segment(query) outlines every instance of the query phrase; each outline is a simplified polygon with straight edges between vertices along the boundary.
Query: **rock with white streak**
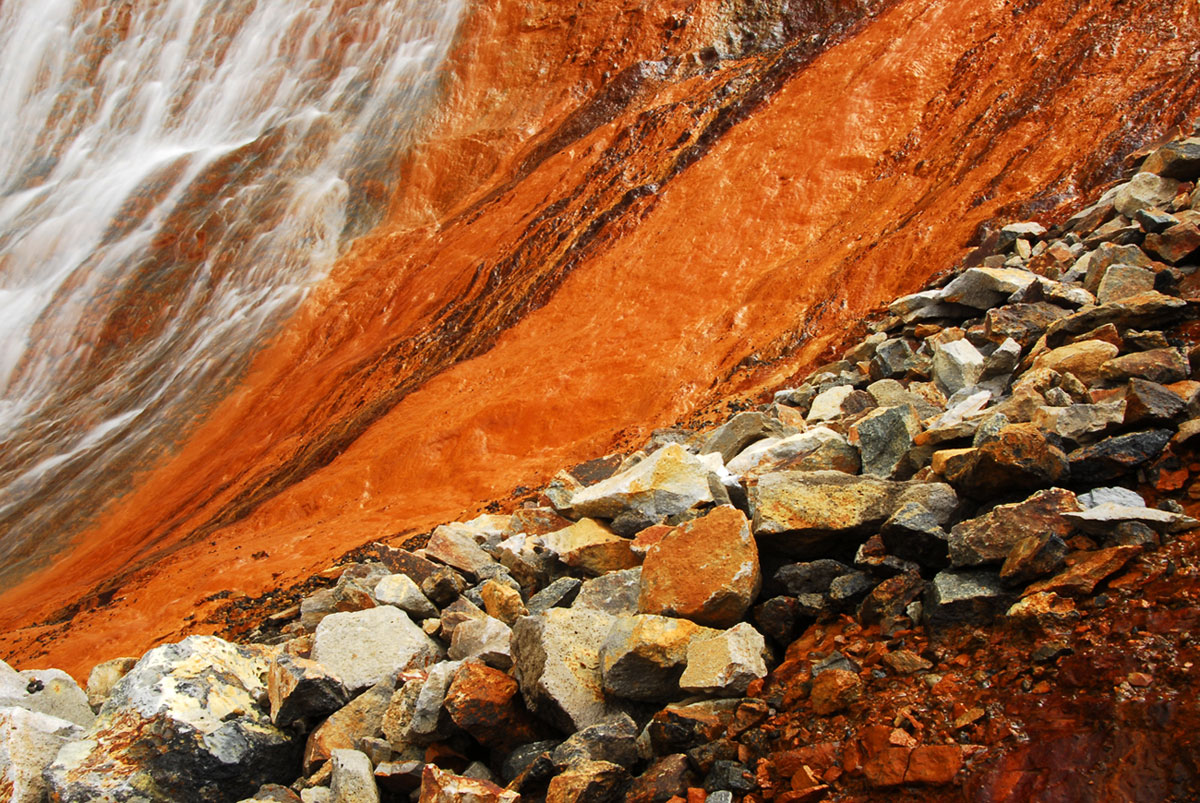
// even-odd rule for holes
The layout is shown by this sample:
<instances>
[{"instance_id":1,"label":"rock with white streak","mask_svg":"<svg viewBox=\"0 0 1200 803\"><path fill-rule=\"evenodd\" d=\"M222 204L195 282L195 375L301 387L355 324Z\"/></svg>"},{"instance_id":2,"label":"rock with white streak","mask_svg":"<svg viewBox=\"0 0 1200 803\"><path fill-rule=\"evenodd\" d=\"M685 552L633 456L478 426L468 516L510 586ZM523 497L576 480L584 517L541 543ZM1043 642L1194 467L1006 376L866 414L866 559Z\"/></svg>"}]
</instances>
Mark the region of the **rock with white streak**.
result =
<instances>
[{"instance_id":1,"label":"rock with white streak","mask_svg":"<svg viewBox=\"0 0 1200 803\"><path fill-rule=\"evenodd\" d=\"M264 783L287 782L294 778L299 746L293 735L276 729L263 708L268 652L260 647L234 645L212 636L194 636L179 643L163 646L148 652L116 686L83 739L65 744L44 774L53 800L74 803L89 801L230 801L249 796Z\"/></svg>"}]
</instances>

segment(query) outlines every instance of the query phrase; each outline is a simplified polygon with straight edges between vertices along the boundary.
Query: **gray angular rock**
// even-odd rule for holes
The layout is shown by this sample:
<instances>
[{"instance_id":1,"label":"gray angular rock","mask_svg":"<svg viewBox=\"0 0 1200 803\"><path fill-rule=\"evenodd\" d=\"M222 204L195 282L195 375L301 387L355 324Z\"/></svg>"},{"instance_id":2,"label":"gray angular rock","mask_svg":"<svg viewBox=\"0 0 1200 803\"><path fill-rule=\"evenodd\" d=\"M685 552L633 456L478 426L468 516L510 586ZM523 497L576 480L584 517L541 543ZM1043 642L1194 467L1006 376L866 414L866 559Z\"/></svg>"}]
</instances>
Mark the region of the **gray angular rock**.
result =
<instances>
[{"instance_id":1,"label":"gray angular rock","mask_svg":"<svg viewBox=\"0 0 1200 803\"><path fill-rule=\"evenodd\" d=\"M824 594L828 592L830 585L835 578L851 572L850 567L843 563L830 559L819 559L811 562L784 564L772 576L772 582L794 597L806 594Z\"/></svg>"},{"instance_id":2,"label":"gray angular rock","mask_svg":"<svg viewBox=\"0 0 1200 803\"><path fill-rule=\"evenodd\" d=\"M1149 172L1139 172L1132 177L1130 181L1118 188L1113 200L1114 206L1120 214L1131 217L1139 210L1147 208L1163 207L1173 199L1179 190L1179 181Z\"/></svg>"},{"instance_id":3,"label":"gray angular rock","mask_svg":"<svg viewBox=\"0 0 1200 803\"><path fill-rule=\"evenodd\" d=\"M368 687L405 668L426 665L436 660L442 649L402 611L389 605L372 609L328 615L317 627L311 657L340 678L350 692Z\"/></svg>"},{"instance_id":4,"label":"gray angular rock","mask_svg":"<svg viewBox=\"0 0 1200 803\"><path fill-rule=\"evenodd\" d=\"M956 624L985 624L1006 611L1013 601L1013 594L1003 586L999 578L995 573L983 571L947 570L938 573L928 585L923 605L928 626L936 630Z\"/></svg>"},{"instance_id":5,"label":"gray angular rock","mask_svg":"<svg viewBox=\"0 0 1200 803\"><path fill-rule=\"evenodd\" d=\"M252 795L264 783L289 781L294 775L299 744L272 724L260 702L266 699L267 652L261 648L237 646L210 636L194 636L180 642L149 651L117 685L82 740L67 743L44 773L52 799L66 803L102 800L141 801L230 801Z\"/></svg>"},{"instance_id":6,"label":"gray angular rock","mask_svg":"<svg viewBox=\"0 0 1200 803\"><path fill-rule=\"evenodd\" d=\"M832 420L843 416L843 405L854 392L853 386L848 384L831 387L819 393L813 400L806 418L807 422L818 422Z\"/></svg>"},{"instance_id":7,"label":"gray angular rock","mask_svg":"<svg viewBox=\"0 0 1200 803\"><path fill-rule=\"evenodd\" d=\"M447 690L462 662L458 661L442 661L429 668L425 681L420 686L420 690L414 701L404 739L413 744L427 744L447 735L439 731L439 724L446 718L442 716L444 702Z\"/></svg>"},{"instance_id":8,"label":"gray angular rock","mask_svg":"<svg viewBox=\"0 0 1200 803\"><path fill-rule=\"evenodd\" d=\"M612 518L631 512L652 523L685 511L696 505L714 501L708 477L715 468L712 459L705 460L691 454L679 444L668 444L633 467L576 493L572 498L572 508L578 516ZM720 463L720 457L710 456Z\"/></svg>"},{"instance_id":9,"label":"gray angular rock","mask_svg":"<svg viewBox=\"0 0 1200 803\"><path fill-rule=\"evenodd\" d=\"M1066 515L1079 511L1079 506L1072 492L1057 488L1035 493L1022 502L998 506L982 516L959 523L951 529L949 541L949 553L952 564L957 568L1003 563L1013 548L1032 532L1052 534L1064 539L1070 535L1073 525Z\"/></svg>"},{"instance_id":10,"label":"gray angular rock","mask_svg":"<svg viewBox=\"0 0 1200 803\"><path fill-rule=\"evenodd\" d=\"M570 608L597 610L616 616L637 614L638 608L638 601L641 591L642 567L610 572L582 583Z\"/></svg>"},{"instance_id":11,"label":"gray angular rock","mask_svg":"<svg viewBox=\"0 0 1200 803\"><path fill-rule=\"evenodd\" d=\"M637 744L639 730L635 721L627 714L622 713L608 720L588 726L573 734L551 751L550 758L556 767L563 768L584 761L607 761L629 769L640 760Z\"/></svg>"},{"instance_id":12,"label":"gray angular rock","mask_svg":"<svg viewBox=\"0 0 1200 803\"><path fill-rule=\"evenodd\" d=\"M368 756L357 750L338 749L333 751L331 759L330 794L331 803L379 803L380 799L379 791L375 781L372 764Z\"/></svg>"},{"instance_id":13,"label":"gray angular rock","mask_svg":"<svg viewBox=\"0 0 1200 803\"><path fill-rule=\"evenodd\" d=\"M84 729L75 723L53 716L16 707L2 707L0 711L0 798L13 803L43 803L47 798L47 788L42 776L44 771L64 744L82 737Z\"/></svg>"},{"instance_id":14,"label":"gray angular rock","mask_svg":"<svg viewBox=\"0 0 1200 803\"><path fill-rule=\"evenodd\" d=\"M1072 480L1077 482L1091 484L1103 483L1121 478L1141 465L1157 457L1163 450L1173 434L1171 430L1153 429L1145 431L1108 437L1094 444L1081 447L1069 453Z\"/></svg>"},{"instance_id":15,"label":"gray angular rock","mask_svg":"<svg viewBox=\"0 0 1200 803\"><path fill-rule=\"evenodd\" d=\"M513 670L528 708L541 718L560 728L571 732L620 712L604 695L600 670L599 650L614 621L614 617L598 611L552 608L542 615L524 617L515 624L512 637Z\"/></svg>"},{"instance_id":16,"label":"gray angular rock","mask_svg":"<svg viewBox=\"0 0 1200 803\"><path fill-rule=\"evenodd\" d=\"M727 469L736 474L773 470L780 465L793 470L838 470L847 473L857 473L861 466L858 450L848 442L845 436L825 426L818 426L782 439L770 439L758 442L730 461Z\"/></svg>"},{"instance_id":17,"label":"gray angular rock","mask_svg":"<svg viewBox=\"0 0 1200 803\"><path fill-rule=\"evenodd\" d=\"M1039 278L1029 271L1006 268L970 268L951 281L941 292L942 301L959 304L983 310L1002 304L1014 293L1027 287Z\"/></svg>"},{"instance_id":18,"label":"gray angular rock","mask_svg":"<svg viewBox=\"0 0 1200 803\"><path fill-rule=\"evenodd\" d=\"M879 408L860 419L851 427L850 442L858 447L861 457L863 474L886 478L896 475L906 454L913 444L915 438L921 431L921 423L914 405L906 404L902 406Z\"/></svg>"},{"instance_id":19,"label":"gray angular rock","mask_svg":"<svg viewBox=\"0 0 1200 803\"><path fill-rule=\"evenodd\" d=\"M496 563L492 556L477 543L475 530L460 524L438 526L430 536L424 550L427 557L452 567L477 578L482 578Z\"/></svg>"},{"instance_id":20,"label":"gray angular rock","mask_svg":"<svg viewBox=\"0 0 1200 803\"><path fill-rule=\"evenodd\" d=\"M984 367L984 357L966 338L935 346L933 361L933 376L935 381L948 396L971 387L977 384L982 375Z\"/></svg>"},{"instance_id":21,"label":"gray angular rock","mask_svg":"<svg viewBox=\"0 0 1200 803\"><path fill-rule=\"evenodd\" d=\"M902 506L892 514L880 529L881 540L889 553L901 559L914 561L922 566L941 569L949 566L949 536L942 525L946 519L920 505L911 503Z\"/></svg>"},{"instance_id":22,"label":"gray angular rock","mask_svg":"<svg viewBox=\"0 0 1200 803\"><path fill-rule=\"evenodd\" d=\"M718 453L726 463L751 444L766 438L782 438L794 432L779 421L762 413L753 411L746 411L735 414L730 420L713 432L700 448L699 454Z\"/></svg>"},{"instance_id":23,"label":"gray angular rock","mask_svg":"<svg viewBox=\"0 0 1200 803\"><path fill-rule=\"evenodd\" d=\"M542 613L554 607L569 607L577 596L581 588L583 581L578 578L564 577L554 581L529 599L526 605L529 614L534 615Z\"/></svg>"},{"instance_id":24,"label":"gray angular rock","mask_svg":"<svg viewBox=\"0 0 1200 803\"><path fill-rule=\"evenodd\" d=\"M282 653L271 662L267 677L267 687L271 719L278 727L286 727L298 720L306 718L317 719L327 716L345 705L349 700L349 694L339 678L331 674L321 665L314 661Z\"/></svg>"},{"instance_id":25,"label":"gray angular rock","mask_svg":"<svg viewBox=\"0 0 1200 803\"><path fill-rule=\"evenodd\" d=\"M1107 303L1155 289L1155 273L1145 268L1122 264L1114 264L1105 269L1098 283L1096 294L1100 303Z\"/></svg>"},{"instance_id":26,"label":"gray angular rock","mask_svg":"<svg viewBox=\"0 0 1200 803\"><path fill-rule=\"evenodd\" d=\"M439 610L424 594L414 580L404 574L392 574L380 580L375 587L374 594L380 605L390 605L400 609L418 619L435 618L439 616Z\"/></svg>"}]
</instances>

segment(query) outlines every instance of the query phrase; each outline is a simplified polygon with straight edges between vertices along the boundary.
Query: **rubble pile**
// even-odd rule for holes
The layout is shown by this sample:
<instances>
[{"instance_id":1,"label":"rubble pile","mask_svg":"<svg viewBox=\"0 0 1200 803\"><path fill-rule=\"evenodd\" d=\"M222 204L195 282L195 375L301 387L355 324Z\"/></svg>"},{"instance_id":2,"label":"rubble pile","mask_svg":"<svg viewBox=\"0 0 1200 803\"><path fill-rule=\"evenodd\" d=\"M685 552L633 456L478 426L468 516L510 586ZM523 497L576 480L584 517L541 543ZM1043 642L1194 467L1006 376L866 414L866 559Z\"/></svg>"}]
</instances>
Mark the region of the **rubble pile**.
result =
<instances>
[{"instance_id":1,"label":"rubble pile","mask_svg":"<svg viewBox=\"0 0 1200 803\"><path fill-rule=\"evenodd\" d=\"M1187 139L1149 152L1136 174L1051 231L1028 221L996 230L941 286L895 300L870 336L758 409L740 411L712 431L661 430L637 453L606 457L558 474L534 504L436 528L419 550L378 546L379 560L349 565L334 585L305 598L275 642L238 645L203 635L95 668L86 693L61 673L0 671L0 785L13 800L380 801L817 801L901 789L913 799L955 799L967 792L1014 801L1047 790L1062 767L1028 763L1041 700L1060 682L1080 688L1119 671L1123 718L1142 700L1146 718L1195 715L1196 696L1167 699L1191 674L1189 630L1198 623L1193 506L1200 497L1200 350L1191 345L1200 308L1200 139ZM1136 655L1162 672L1105 665L1090 679L1117 610L1149 638ZM1181 757L1172 789L1147 784L1129 799L1170 799L1200 774ZM1170 615L1154 616L1147 600L1168 598Z\"/></svg>"}]
</instances>

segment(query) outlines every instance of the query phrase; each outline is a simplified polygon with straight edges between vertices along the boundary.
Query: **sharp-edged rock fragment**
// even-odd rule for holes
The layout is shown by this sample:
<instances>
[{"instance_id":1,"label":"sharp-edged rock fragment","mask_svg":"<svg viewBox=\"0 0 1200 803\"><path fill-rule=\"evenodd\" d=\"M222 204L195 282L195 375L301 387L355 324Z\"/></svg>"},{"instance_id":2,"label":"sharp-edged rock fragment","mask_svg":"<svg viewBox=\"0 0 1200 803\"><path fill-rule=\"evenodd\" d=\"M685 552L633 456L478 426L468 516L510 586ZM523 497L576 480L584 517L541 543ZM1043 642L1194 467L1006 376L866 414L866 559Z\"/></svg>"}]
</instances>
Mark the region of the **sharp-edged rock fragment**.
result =
<instances>
[{"instance_id":1,"label":"sharp-edged rock fragment","mask_svg":"<svg viewBox=\"0 0 1200 803\"><path fill-rule=\"evenodd\" d=\"M473 618L463 622L454 629L448 653L453 660L477 660L494 667L504 670L511 668L513 661L511 650L512 629L507 625L492 616L485 616L481 618Z\"/></svg>"},{"instance_id":2,"label":"sharp-edged rock fragment","mask_svg":"<svg viewBox=\"0 0 1200 803\"><path fill-rule=\"evenodd\" d=\"M391 605L404 611L416 619L435 618L439 615L437 608L423 593L415 581L403 574L392 574L380 580L374 590L375 597L380 605Z\"/></svg>"},{"instance_id":3,"label":"sharp-edged rock fragment","mask_svg":"<svg viewBox=\"0 0 1200 803\"><path fill-rule=\"evenodd\" d=\"M1165 144L1149 155L1141 165L1141 172L1151 173L1167 178L1183 181L1192 181L1200 177L1200 139L1193 137Z\"/></svg>"},{"instance_id":4,"label":"sharp-edged rock fragment","mask_svg":"<svg viewBox=\"0 0 1200 803\"><path fill-rule=\"evenodd\" d=\"M1159 455L1163 450L1173 434L1171 430L1154 429L1109 437L1091 445L1078 448L1068 455L1073 480L1080 483L1097 484L1118 479Z\"/></svg>"},{"instance_id":5,"label":"sharp-edged rock fragment","mask_svg":"<svg viewBox=\"0 0 1200 803\"><path fill-rule=\"evenodd\" d=\"M1056 575L1028 587L1024 593L1029 594L1048 592L1076 596L1091 595L1099 584L1125 567L1134 557L1142 552L1142 546L1122 545L1074 555L1068 568Z\"/></svg>"},{"instance_id":6,"label":"sharp-edged rock fragment","mask_svg":"<svg viewBox=\"0 0 1200 803\"><path fill-rule=\"evenodd\" d=\"M460 524L438 526L431 535L424 549L426 555L430 558L478 578L487 572L497 562L476 542L474 530Z\"/></svg>"},{"instance_id":7,"label":"sharp-edged rock fragment","mask_svg":"<svg viewBox=\"0 0 1200 803\"><path fill-rule=\"evenodd\" d=\"M574 731L619 712L604 696L600 671L599 650L613 623L614 617L598 611L554 608L541 615L524 617L517 622L513 630L512 647L514 671L527 705L533 713L564 730Z\"/></svg>"},{"instance_id":8,"label":"sharp-edged rock fragment","mask_svg":"<svg viewBox=\"0 0 1200 803\"><path fill-rule=\"evenodd\" d=\"M622 798L622 793L630 782L630 775L626 768L610 762L585 760L572 764L559 773L551 780L545 797L546 803L614 803Z\"/></svg>"},{"instance_id":9,"label":"sharp-edged rock fragment","mask_svg":"<svg viewBox=\"0 0 1200 803\"><path fill-rule=\"evenodd\" d=\"M759 412L745 411L735 415L727 422L716 430L700 448L700 454L718 453L726 463L751 444L766 438L781 438L793 433L779 421Z\"/></svg>"},{"instance_id":10,"label":"sharp-edged rock fragment","mask_svg":"<svg viewBox=\"0 0 1200 803\"><path fill-rule=\"evenodd\" d=\"M1003 563L1015 546L1033 532L1052 534L1064 540L1074 527L1067 514L1078 512L1080 508L1073 493L1058 488L1037 492L1022 502L998 506L985 515L959 523L952 528L949 539L949 556L954 567L968 567Z\"/></svg>"},{"instance_id":11,"label":"sharp-edged rock fragment","mask_svg":"<svg viewBox=\"0 0 1200 803\"><path fill-rule=\"evenodd\" d=\"M914 406L907 404L902 406L878 408L857 421L851 428L850 442L858 447L861 457L863 474L886 478L894 477L900 467L903 459L913 443L914 439L921 431L921 423Z\"/></svg>"},{"instance_id":12,"label":"sharp-edged rock fragment","mask_svg":"<svg viewBox=\"0 0 1200 803\"><path fill-rule=\"evenodd\" d=\"M1098 340L1086 340L1059 347L1039 356L1033 363L1033 369L1047 369L1062 373L1071 372L1086 385L1094 385L1101 376L1101 368L1106 362L1117 356L1119 349L1113 344Z\"/></svg>"},{"instance_id":13,"label":"sharp-edged rock fragment","mask_svg":"<svg viewBox=\"0 0 1200 803\"><path fill-rule=\"evenodd\" d=\"M698 625L686 619L652 615L638 615L617 618L600 649L600 668L604 690L611 695L639 701L665 701L679 696L679 679L686 665L689 646L694 640L717 636L720 631Z\"/></svg>"},{"instance_id":14,"label":"sharp-edged rock fragment","mask_svg":"<svg viewBox=\"0 0 1200 803\"><path fill-rule=\"evenodd\" d=\"M278 727L286 727L301 719L319 719L327 716L345 705L349 699L347 691L339 678L329 672L318 662L281 653L271 662L267 677L267 686L271 719Z\"/></svg>"},{"instance_id":15,"label":"sharp-edged rock fragment","mask_svg":"<svg viewBox=\"0 0 1200 803\"><path fill-rule=\"evenodd\" d=\"M630 549L630 539L619 536L592 519L585 518L565 529L542 536L542 540L546 548L566 564L592 575L600 575L608 572L630 568L638 564L638 558Z\"/></svg>"},{"instance_id":16,"label":"sharp-edged rock fragment","mask_svg":"<svg viewBox=\"0 0 1200 803\"><path fill-rule=\"evenodd\" d=\"M959 491L970 497L981 498L1048 487L1065 480L1070 470L1067 458L1059 448L1048 441L1044 433L1032 424L1011 424L1002 428L993 439L977 447L952 456L941 465L942 476Z\"/></svg>"},{"instance_id":17,"label":"sharp-edged rock fragment","mask_svg":"<svg viewBox=\"0 0 1200 803\"><path fill-rule=\"evenodd\" d=\"M770 439L759 442L749 447L730 462L727 469L738 475L756 470L763 471L779 465L794 470L836 470L852 474L860 470L860 457L857 449L848 442L845 436L827 427L817 426L783 439Z\"/></svg>"},{"instance_id":18,"label":"sharp-edged rock fragment","mask_svg":"<svg viewBox=\"0 0 1200 803\"><path fill-rule=\"evenodd\" d=\"M999 614L1004 612L1013 601L1013 596L1001 583L998 575L987 571L947 570L938 573L928 586L923 606L928 625L935 629L957 624L986 624Z\"/></svg>"},{"instance_id":19,"label":"sharp-edged rock fragment","mask_svg":"<svg viewBox=\"0 0 1200 803\"><path fill-rule=\"evenodd\" d=\"M1179 188L1179 181L1149 172L1139 172L1133 176L1131 180L1119 188L1114 198L1114 206L1120 214L1131 217L1139 210L1147 208L1163 207L1174 198Z\"/></svg>"},{"instance_id":20,"label":"sharp-edged rock fragment","mask_svg":"<svg viewBox=\"0 0 1200 803\"><path fill-rule=\"evenodd\" d=\"M329 759L334 749L358 749L363 739L375 738L383 734L383 721L393 697L393 684L388 680L375 685L332 714L309 735L305 747L303 765L306 773L310 773Z\"/></svg>"},{"instance_id":21,"label":"sharp-edged rock fragment","mask_svg":"<svg viewBox=\"0 0 1200 803\"><path fill-rule=\"evenodd\" d=\"M315 635L312 658L338 676L351 692L370 686L409 666L425 665L434 661L442 649L402 611L389 605L366 610L328 615L319 625Z\"/></svg>"},{"instance_id":22,"label":"sharp-edged rock fragment","mask_svg":"<svg viewBox=\"0 0 1200 803\"><path fill-rule=\"evenodd\" d=\"M545 729L529 714L522 702L516 680L503 671L472 661L465 661L458 669L445 695L444 706L453 722L486 747L507 753L518 745L536 741Z\"/></svg>"},{"instance_id":23,"label":"sharp-edged rock fragment","mask_svg":"<svg viewBox=\"0 0 1200 803\"><path fill-rule=\"evenodd\" d=\"M601 761L610 762L626 768L632 767L640 758L637 743L639 732L636 722L627 714L621 714L606 721L589 726L570 736L550 753L550 757L556 767L569 767L584 761Z\"/></svg>"},{"instance_id":24,"label":"sharp-edged rock fragment","mask_svg":"<svg viewBox=\"0 0 1200 803\"><path fill-rule=\"evenodd\" d=\"M933 376L940 388L949 396L959 391L976 385L982 375L984 367L984 357L967 339L959 339L935 347L933 362Z\"/></svg>"},{"instance_id":25,"label":"sharp-edged rock fragment","mask_svg":"<svg viewBox=\"0 0 1200 803\"><path fill-rule=\"evenodd\" d=\"M511 586L494 579L485 582L480 588L480 593L484 600L486 613L510 626L521 616L527 615L527 611L519 591Z\"/></svg>"},{"instance_id":26,"label":"sharp-edged rock fragment","mask_svg":"<svg viewBox=\"0 0 1200 803\"><path fill-rule=\"evenodd\" d=\"M517 803L522 798L518 792L505 789L487 781L455 775L432 764L425 764L423 772L418 803Z\"/></svg>"},{"instance_id":27,"label":"sharp-edged rock fragment","mask_svg":"<svg viewBox=\"0 0 1200 803\"><path fill-rule=\"evenodd\" d=\"M941 483L898 482L866 477L857 477L831 471L811 472L778 472L763 475L749 493L754 514L753 530L762 548L801 558L826 556L832 550L853 553L859 543L886 521L897 508L910 501L920 503L939 498L956 501L953 489Z\"/></svg>"},{"instance_id":28,"label":"sharp-edged rock fragment","mask_svg":"<svg viewBox=\"0 0 1200 803\"><path fill-rule=\"evenodd\" d=\"M572 499L572 509L581 516L613 519L624 513L633 513L648 523L658 523L667 517L687 510L698 504L714 501L708 480L713 468L710 462L694 456L679 444L669 444L631 468L578 492Z\"/></svg>"},{"instance_id":29,"label":"sharp-edged rock fragment","mask_svg":"<svg viewBox=\"0 0 1200 803\"><path fill-rule=\"evenodd\" d=\"M768 674L764 656L766 648L764 637L748 623L743 622L711 638L693 640L687 650L687 665L679 681L680 687L687 691L726 696L736 696L744 693L751 682Z\"/></svg>"},{"instance_id":30,"label":"sharp-edged rock fragment","mask_svg":"<svg viewBox=\"0 0 1200 803\"><path fill-rule=\"evenodd\" d=\"M946 302L968 306L980 310L985 310L1003 303L1014 293L1025 288L1036 281L1038 277L1029 271L1006 268L970 268L951 281L941 292L941 299Z\"/></svg>"},{"instance_id":31,"label":"sharp-edged rock fragment","mask_svg":"<svg viewBox=\"0 0 1200 803\"><path fill-rule=\"evenodd\" d=\"M534 615L542 613L554 607L569 607L579 593L582 583L581 579L569 577L565 577L555 580L528 600L527 607L529 613Z\"/></svg>"},{"instance_id":32,"label":"sharp-edged rock fragment","mask_svg":"<svg viewBox=\"0 0 1200 803\"><path fill-rule=\"evenodd\" d=\"M196 636L149 651L118 684L83 739L65 744L44 774L52 799L66 803L101 800L190 801L228 801L250 796L263 784L293 779L298 746L291 735L276 729L258 702L266 697L267 654L259 648L237 646L210 636Z\"/></svg>"},{"instance_id":33,"label":"sharp-edged rock fragment","mask_svg":"<svg viewBox=\"0 0 1200 803\"><path fill-rule=\"evenodd\" d=\"M13 803L42 803L47 800L47 789L42 772L51 763L62 746L83 736L85 730L75 723L53 716L16 707L2 707L0 711L0 798Z\"/></svg>"},{"instance_id":34,"label":"sharp-edged rock fragment","mask_svg":"<svg viewBox=\"0 0 1200 803\"><path fill-rule=\"evenodd\" d=\"M569 607L574 608L596 610L616 616L629 616L637 613L641 587L642 567L612 572L585 581L579 588L578 593Z\"/></svg>"},{"instance_id":35,"label":"sharp-edged rock fragment","mask_svg":"<svg viewBox=\"0 0 1200 803\"><path fill-rule=\"evenodd\" d=\"M378 788L376 784L370 759L363 753L357 750L336 749L331 757L332 767L330 782L330 793L331 803L379 803L380 797Z\"/></svg>"},{"instance_id":36,"label":"sharp-edged rock fragment","mask_svg":"<svg viewBox=\"0 0 1200 803\"><path fill-rule=\"evenodd\" d=\"M648 550L642 569L639 602L639 612L687 618L702 625L720 628L730 626L741 619L756 597L761 584L757 549L747 520L742 512L732 507L721 506L702 517L681 525Z\"/></svg>"},{"instance_id":37,"label":"sharp-edged rock fragment","mask_svg":"<svg viewBox=\"0 0 1200 803\"><path fill-rule=\"evenodd\" d=\"M96 665L89 674L86 690L88 703L94 711L98 710L118 681L136 665L138 659L133 657L123 657L109 660Z\"/></svg>"},{"instance_id":38,"label":"sharp-edged rock fragment","mask_svg":"<svg viewBox=\"0 0 1200 803\"><path fill-rule=\"evenodd\" d=\"M1190 373L1189 361L1175 348L1162 348L1128 354L1110 359L1101 366L1101 376L1110 383L1124 382L1132 378L1138 378L1162 384L1167 384L1186 379Z\"/></svg>"}]
</instances>

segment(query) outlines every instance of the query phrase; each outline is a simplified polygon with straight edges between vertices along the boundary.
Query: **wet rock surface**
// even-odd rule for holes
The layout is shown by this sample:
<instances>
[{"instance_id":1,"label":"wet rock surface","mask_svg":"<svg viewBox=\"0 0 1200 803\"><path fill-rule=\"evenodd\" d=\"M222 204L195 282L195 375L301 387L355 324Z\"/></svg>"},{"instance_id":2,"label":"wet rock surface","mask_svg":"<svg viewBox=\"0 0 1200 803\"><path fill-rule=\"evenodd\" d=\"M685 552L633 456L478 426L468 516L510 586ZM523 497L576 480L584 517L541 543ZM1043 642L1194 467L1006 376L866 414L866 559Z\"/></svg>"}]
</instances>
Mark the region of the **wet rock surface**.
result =
<instances>
[{"instance_id":1,"label":"wet rock surface","mask_svg":"<svg viewBox=\"0 0 1200 803\"><path fill-rule=\"evenodd\" d=\"M1167 271L1142 249L1193 210L1187 147L1145 161L1172 176L1144 169L1111 193L1104 214L1085 213L1053 228L1023 223L1003 228L937 286L894 302L868 337L753 410L734 410L694 432L655 435L643 448L564 475L513 512L443 524L401 550L380 543L373 559L347 563L260 632L265 643L242 645L200 636L152 650L133 666L100 667L89 689L100 708L63 672L0 667L0 751L11 767L42 767L52 800L327 800L697 800L984 799L1188 800L1200 785L1195 763L1200 570L1200 463L1189 423L1199 411L1191 362L1197 331L1187 251L1149 291L1126 269Z\"/></svg>"}]
</instances>

